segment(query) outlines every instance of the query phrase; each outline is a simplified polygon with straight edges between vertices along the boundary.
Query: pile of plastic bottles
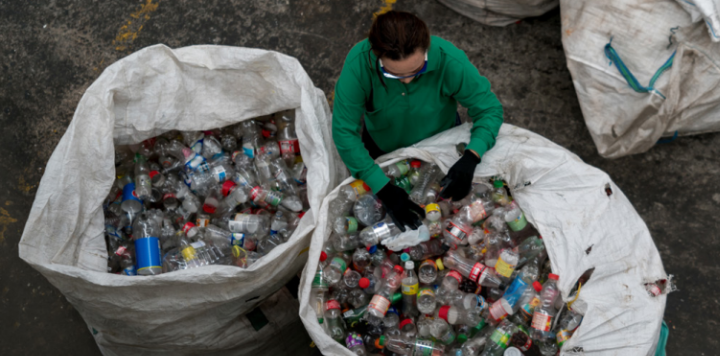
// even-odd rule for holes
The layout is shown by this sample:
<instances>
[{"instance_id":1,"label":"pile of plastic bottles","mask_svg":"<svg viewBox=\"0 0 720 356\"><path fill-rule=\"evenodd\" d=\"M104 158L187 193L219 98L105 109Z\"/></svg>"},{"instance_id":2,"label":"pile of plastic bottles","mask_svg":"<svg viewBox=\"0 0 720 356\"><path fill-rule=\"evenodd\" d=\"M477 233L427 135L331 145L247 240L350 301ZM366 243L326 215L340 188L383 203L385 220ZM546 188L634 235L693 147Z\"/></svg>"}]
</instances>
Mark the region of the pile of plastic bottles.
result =
<instances>
[{"instance_id":1,"label":"pile of plastic bottles","mask_svg":"<svg viewBox=\"0 0 720 356\"><path fill-rule=\"evenodd\" d=\"M130 275L151 275L217 264L247 267L274 248L288 240L308 207L306 181L307 170L301 156L293 117L287 114L275 114L215 130L185 132L171 131L136 145L117 147L115 161L117 176L104 204L109 272Z\"/></svg>"},{"instance_id":2,"label":"pile of plastic bottles","mask_svg":"<svg viewBox=\"0 0 720 356\"><path fill-rule=\"evenodd\" d=\"M400 236L411 232L402 233L384 211L382 205L363 182L357 180L341 189L330 207L330 216L334 231L325 244L313 282L311 299L320 323L328 335L358 355L378 354L391 355L555 355L582 321L582 316L563 303L557 284L559 276L552 274L542 238L529 222L500 179L491 179L492 183L473 184L470 194L459 202L439 199L441 172L436 165L415 160L398 162L385 168L386 175L409 193L411 200L424 207L427 216L422 225L408 241L415 239L414 244L394 251L386 246L396 246Z\"/></svg>"}]
</instances>

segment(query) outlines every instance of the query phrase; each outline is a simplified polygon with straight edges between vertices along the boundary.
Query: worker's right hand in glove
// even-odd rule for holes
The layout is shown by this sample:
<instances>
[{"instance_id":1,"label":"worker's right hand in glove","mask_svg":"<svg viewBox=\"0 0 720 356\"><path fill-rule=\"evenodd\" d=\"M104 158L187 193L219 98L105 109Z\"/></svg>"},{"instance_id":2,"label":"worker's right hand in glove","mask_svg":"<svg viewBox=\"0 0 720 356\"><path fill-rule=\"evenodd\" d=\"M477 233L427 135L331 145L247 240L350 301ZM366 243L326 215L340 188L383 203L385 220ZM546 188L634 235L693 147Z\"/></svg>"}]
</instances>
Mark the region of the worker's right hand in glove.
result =
<instances>
[{"instance_id":1,"label":"worker's right hand in glove","mask_svg":"<svg viewBox=\"0 0 720 356\"><path fill-rule=\"evenodd\" d=\"M405 190L390 183L388 183L379 191L376 194L383 204L387 213L392 219L395 224L401 231L406 232L405 225L414 230L420 227L425 216L424 210L410 200L408 195Z\"/></svg>"}]
</instances>

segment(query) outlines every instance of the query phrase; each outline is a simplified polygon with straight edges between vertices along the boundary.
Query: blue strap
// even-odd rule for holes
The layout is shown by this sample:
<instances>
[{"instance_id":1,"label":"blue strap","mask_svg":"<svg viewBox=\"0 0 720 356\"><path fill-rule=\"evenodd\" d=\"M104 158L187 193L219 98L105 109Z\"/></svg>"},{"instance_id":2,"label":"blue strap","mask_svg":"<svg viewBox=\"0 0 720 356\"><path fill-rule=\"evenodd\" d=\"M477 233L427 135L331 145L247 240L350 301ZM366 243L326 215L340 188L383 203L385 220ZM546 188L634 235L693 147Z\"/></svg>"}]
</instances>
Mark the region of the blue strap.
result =
<instances>
[{"instance_id":1,"label":"blue strap","mask_svg":"<svg viewBox=\"0 0 720 356\"><path fill-rule=\"evenodd\" d=\"M678 131L675 131L672 137L668 138L662 138L657 141L658 144L668 143L672 142L676 139L678 138Z\"/></svg>"},{"instance_id":2,"label":"blue strap","mask_svg":"<svg viewBox=\"0 0 720 356\"><path fill-rule=\"evenodd\" d=\"M676 53L675 51L669 58L656 72L650 81L647 87L643 86L626 66L615 49L611 46L612 38L611 38L609 43L605 46L604 50L605 54L612 64L614 63L620 73L625 79L630 87L635 91L641 93L655 92L664 97L660 92L654 89L654 85L659 76L672 66L674 57Z\"/></svg>"}]
</instances>

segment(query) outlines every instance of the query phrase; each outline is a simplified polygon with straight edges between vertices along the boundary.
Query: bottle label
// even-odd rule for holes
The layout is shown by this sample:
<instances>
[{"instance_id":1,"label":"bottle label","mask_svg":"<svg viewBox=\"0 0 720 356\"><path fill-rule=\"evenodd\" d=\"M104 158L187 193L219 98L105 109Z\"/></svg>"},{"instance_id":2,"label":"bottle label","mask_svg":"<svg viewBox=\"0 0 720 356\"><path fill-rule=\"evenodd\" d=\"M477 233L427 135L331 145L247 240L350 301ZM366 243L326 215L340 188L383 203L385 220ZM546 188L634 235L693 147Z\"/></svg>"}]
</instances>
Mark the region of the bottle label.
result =
<instances>
[{"instance_id":1,"label":"bottle label","mask_svg":"<svg viewBox=\"0 0 720 356\"><path fill-rule=\"evenodd\" d=\"M122 200L124 202L128 200L134 200L142 203L143 202L139 199L135 190L135 183L128 183L123 187Z\"/></svg>"},{"instance_id":2,"label":"bottle label","mask_svg":"<svg viewBox=\"0 0 720 356\"><path fill-rule=\"evenodd\" d=\"M448 234L454 237L459 241L463 242L470 233L470 231L464 230L458 225L453 222L454 221L449 221L447 226L445 230Z\"/></svg>"},{"instance_id":3,"label":"bottle label","mask_svg":"<svg viewBox=\"0 0 720 356\"><path fill-rule=\"evenodd\" d=\"M137 273L147 269L160 269L162 268L160 243L158 237L146 237L135 240Z\"/></svg>"},{"instance_id":4,"label":"bottle label","mask_svg":"<svg viewBox=\"0 0 720 356\"><path fill-rule=\"evenodd\" d=\"M535 296L530 302L526 304L521 308L524 314L528 317L532 316L535 308L540 302L539 296Z\"/></svg>"},{"instance_id":5,"label":"bottle label","mask_svg":"<svg viewBox=\"0 0 720 356\"><path fill-rule=\"evenodd\" d=\"M199 216L196 220L196 225L199 227L207 227L209 224L209 219L205 218L201 218Z\"/></svg>"},{"instance_id":6,"label":"bottle label","mask_svg":"<svg viewBox=\"0 0 720 356\"><path fill-rule=\"evenodd\" d=\"M245 155L252 159L255 155L254 152L254 148L250 142L246 142L248 143L243 143L243 147L242 148Z\"/></svg>"},{"instance_id":7,"label":"bottle label","mask_svg":"<svg viewBox=\"0 0 720 356\"><path fill-rule=\"evenodd\" d=\"M416 339L414 349L412 356L433 356L435 353L435 343L431 340Z\"/></svg>"},{"instance_id":8,"label":"bottle label","mask_svg":"<svg viewBox=\"0 0 720 356\"><path fill-rule=\"evenodd\" d=\"M186 235L194 226L195 228L195 224L188 222L183 226L182 230Z\"/></svg>"},{"instance_id":9,"label":"bottle label","mask_svg":"<svg viewBox=\"0 0 720 356\"><path fill-rule=\"evenodd\" d=\"M523 352L529 351L532 346L533 343L531 338L527 336L527 340L524 345L518 347L521 351L525 351Z\"/></svg>"},{"instance_id":10,"label":"bottle label","mask_svg":"<svg viewBox=\"0 0 720 356\"><path fill-rule=\"evenodd\" d=\"M385 315L390 305L390 300L380 295L375 294L368 305L368 309L373 309L382 313L382 315Z\"/></svg>"},{"instance_id":11,"label":"bottle label","mask_svg":"<svg viewBox=\"0 0 720 356\"><path fill-rule=\"evenodd\" d=\"M418 291L417 296L419 298L423 296L430 296L434 297L435 295L435 293L433 289L428 287L423 287L425 288L422 288Z\"/></svg>"},{"instance_id":12,"label":"bottle label","mask_svg":"<svg viewBox=\"0 0 720 356\"><path fill-rule=\"evenodd\" d=\"M532 323L532 328L545 332L550 331L553 316L546 313L541 310L536 310L534 313Z\"/></svg>"},{"instance_id":13,"label":"bottle label","mask_svg":"<svg viewBox=\"0 0 720 356\"><path fill-rule=\"evenodd\" d=\"M524 229L527 225L527 221L524 213L521 210L520 216L513 220L507 222L508 226L514 231L520 231Z\"/></svg>"},{"instance_id":14,"label":"bottle label","mask_svg":"<svg viewBox=\"0 0 720 356\"><path fill-rule=\"evenodd\" d=\"M189 245L196 249L201 249L199 248L205 247L205 243L202 241L197 241L192 243Z\"/></svg>"},{"instance_id":15,"label":"bottle label","mask_svg":"<svg viewBox=\"0 0 720 356\"><path fill-rule=\"evenodd\" d=\"M502 304L501 300L498 300L491 305L489 311L491 317L496 321L500 321L504 319L508 314L508 312L507 312Z\"/></svg>"},{"instance_id":16,"label":"bottle label","mask_svg":"<svg viewBox=\"0 0 720 356\"><path fill-rule=\"evenodd\" d=\"M244 244L245 238L245 234L241 233L232 233L231 236L231 246L238 246L242 247Z\"/></svg>"},{"instance_id":17,"label":"bottle label","mask_svg":"<svg viewBox=\"0 0 720 356\"><path fill-rule=\"evenodd\" d=\"M279 205L282 200L282 198L278 193L271 191L269 191L266 196L265 201L270 204L270 205L275 206Z\"/></svg>"},{"instance_id":18,"label":"bottle label","mask_svg":"<svg viewBox=\"0 0 720 356\"><path fill-rule=\"evenodd\" d=\"M570 331L564 329L559 331L556 335L556 337L558 348L562 348L564 342L570 339L571 335Z\"/></svg>"},{"instance_id":19,"label":"bottle label","mask_svg":"<svg viewBox=\"0 0 720 356\"><path fill-rule=\"evenodd\" d=\"M507 278L510 278L515 268L515 265L511 265L506 262L500 257L499 256L495 266L496 271L498 274Z\"/></svg>"},{"instance_id":20,"label":"bottle label","mask_svg":"<svg viewBox=\"0 0 720 356\"><path fill-rule=\"evenodd\" d=\"M204 140L205 139L201 139L197 141L190 147L196 154L201 154L203 146Z\"/></svg>"},{"instance_id":21,"label":"bottle label","mask_svg":"<svg viewBox=\"0 0 720 356\"><path fill-rule=\"evenodd\" d=\"M221 182L225 181L226 177L226 173L227 173L225 169L222 165L220 165L213 168L212 175L216 182L220 183Z\"/></svg>"},{"instance_id":22,"label":"bottle label","mask_svg":"<svg viewBox=\"0 0 720 356\"><path fill-rule=\"evenodd\" d=\"M487 218L487 212L482 201L480 200L475 200L469 207L470 213L473 223L475 223Z\"/></svg>"},{"instance_id":23,"label":"bottle label","mask_svg":"<svg viewBox=\"0 0 720 356\"><path fill-rule=\"evenodd\" d=\"M196 252L195 248L191 246L186 246L181 252L182 255L186 262L188 262L197 258Z\"/></svg>"},{"instance_id":24,"label":"bottle label","mask_svg":"<svg viewBox=\"0 0 720 356\"><path fill-rule=\"evenodd\" d=\"M355 191L357 199L358 198L366 193L370 191L370 189L364 181L360 180L356 180L352 182L349 184Z\"/></svg>"},{"instance_id":25,"label":"bottle label","mask_svg":"<svg viewBox=\"0 0 720 356\"><path fill-rule=\"evenodd\" d=\"M135 276L136 274L135 267L136 266L133 265L129 266L124 269L123 270L123 274L129 276Z\"/></svg>"},{"instance_id":26,"label":"bottle label","mask_svg":"<svg viewBox=\"0 0 720 356\"><path fill-rule=\"evenodd\" d=\"M475 283L478 279L480 275L484 270L487 267L482 264L478 262L477 262L472 268L469 274L469 279Z\"/></svg>"},{"instance_id":27,"label":"bottle label","mask_svg":"<svg viewBox=\"0 0 720 356\"><path fill-rule=\"evenodd\" d=\"M347 229L347 233L353 233L357 231L358 227L358 223L355 217L347 216L346 219Z\"/></svg>"},{"instance_id":28,"label":"bottle label","mask_svg":"<svg viewBox=\"0 0 720 356\"><path fill-rule=\"evenodd\" d=\"M654 284L650 284L649 287L648 291L653 295L651 296L659 296L662 292L660 288L655 284L653 283Z\"/></svg>"},{"instance_id":29,"label":"bottle label","mask_svg":"<svg viewBox=\"0 0 720 356\"><path fill-rule=\"evenodd\" d=\"M293 140L284 140L278 141L278 142L280 146L280 150L281 154L285 154L290 153L298 154L300 151L299 144L299 140L295 139Z\"/></svg>"},{"instance_id":30,"label":"bottle label","mask_svg":"<svg viewBox=\"0 0 720 356\"><path fill-rule=\"evenodd\" d=\"M439 205L435 203L432 203L425 206L425 210L426 214L431 214L429 213L436 212L441 213L441 211Z\"/></svg>"},{"instance_id":31,"label":"bottle label","mask_svg":"<svg viewBox=\"0 0 720 356\"><path fill-rule=\"evenodd\" d=\"M341 308L341 307L338 301L334 300L330 299L332 300L328 300L325 305L325 311L331 310L332 309L336 309L340 310Z\"/></svg>"},{"instance_id":32,"label":"bottle label","mask_svg":"<svg viewBox=\"0 0 720 356\"><path fill-rule=\"evenodd\" d=\"M417 283L411 285L402 283L402 293L406 295L414 295L418 294L418 292L419 284Z\"/></svg>"},{"instance_id":33,"label":"bottle label","mask_svg":"<svg viewBox=\"0 0 720 356\"><path fill-rule=\"evenodd\" d=\"M335 266L338 270L343 272L344 273L347 268L347 264L346 264L345 260L339 257L334 257L331 261L330 266Z\"/></svg>"},{"instance_id":34,"label":"bottle label","mask_svg":"<svg viewBox=\"0 0 720 356\"><path fill-rule=\"evenodd\" d=\"M462 274L461 276L459 272L452 270L454 271L450 271L446 276L447 277L451 277L455 278L458 282L459 283L463 282L462 281Z\"/></svg>"},{"instance_id":35,"label":"bottle label","mask_svg":"<svg viewBox=\"0 0 720 356\"><path fill-rule=\"evenodd\" d=\"M120 256L126 253L126 248L123 246L119 246L115 253L115 254L119 256Z\"/></svg>"},{"instance_id":36,"label":"bottle label","mask_svg":"<svg viewBox=\"0 0 720 356\"><path fill-rule=\"evenodd\" d=\"M379 222L372 227L372 229L376 236L380 238L389 237L391 234L390 228L388 226L385 222Z\"/></svg>"},{"instance_id":37,"label":"bottle label","mask_svg":"<svg viewBox=\"0 0 720 356\"><path fill-rule=\"evenodd\" d=\"M428 259L426 260L425 260L420 264L419 269L420 270L425 266L432 266L432 267L436 272L437 270L437 266L435 262L435 261Z\"/></svg>"},{"instance_id":38,"label":"bottle label","mask_svg":"<svg viewBox=\"0 0 720 356\"><path fill-rule=\"evenodd\" d=\"M503 348L507 348L510 339L510 335L502 330L501 328L497 328L491 335L490 339L498 345Z\"/></svg>"},{"instance_id":39,"label":"bottle label","mask_svg":"<svg viewBox=\"0 0 720 356\"><path fill-rule=\"evenodd\" d=\"M317 269L317 270L312 283L312 288L327 289L328 285L322 274L322 270L321 269Z\"/></svg>"},{"instance_id":40,"label":"bottle label","mask_svg":"<svg viewBox=\"0 0 720 356\"><path fill-rule=\"evenodd\" d=\"M196 155L186 162L185 165L189 170L194 171L198 169L204 162L205 161L204 157L201 156L196 154Z\"/></svg>"}]
</instances>

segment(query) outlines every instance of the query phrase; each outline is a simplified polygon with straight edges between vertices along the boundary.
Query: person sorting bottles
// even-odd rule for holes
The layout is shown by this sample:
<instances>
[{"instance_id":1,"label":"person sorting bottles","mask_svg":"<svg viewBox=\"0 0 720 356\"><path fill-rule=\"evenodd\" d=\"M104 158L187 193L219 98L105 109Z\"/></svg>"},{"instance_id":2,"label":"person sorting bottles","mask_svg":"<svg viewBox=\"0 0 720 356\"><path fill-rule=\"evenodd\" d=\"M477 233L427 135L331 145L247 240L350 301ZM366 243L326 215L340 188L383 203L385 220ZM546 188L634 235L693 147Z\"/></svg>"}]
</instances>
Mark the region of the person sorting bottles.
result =
<instances>
[{"instance_id":1,"label":"person sorting bottles","mask_svg":"<svg viewBox=\"0 0 720 356\"><path fill-rule=\"evenodd\" d=\"M491 91L489 82L468 59L464 52L442 38L431 36L425 22L409 12L390 11L375 18L367 38L354 46L347 56L340 76L336 84L333 114L333 137L340 156L354 177L365 182L382 202L388 214L403 232L406 226L415 229L422 225L424 210L410 200L405 190L391 183L374 159L388 152L411 145L460 124L457 103L467 108L473 123L470 140L463 155L451 168L441 182L441 198L457 200L464 198L470 191L474 172L484 153L493 147L503 119L503 109L495 94Z\"/></svg>"}]
</instances>

